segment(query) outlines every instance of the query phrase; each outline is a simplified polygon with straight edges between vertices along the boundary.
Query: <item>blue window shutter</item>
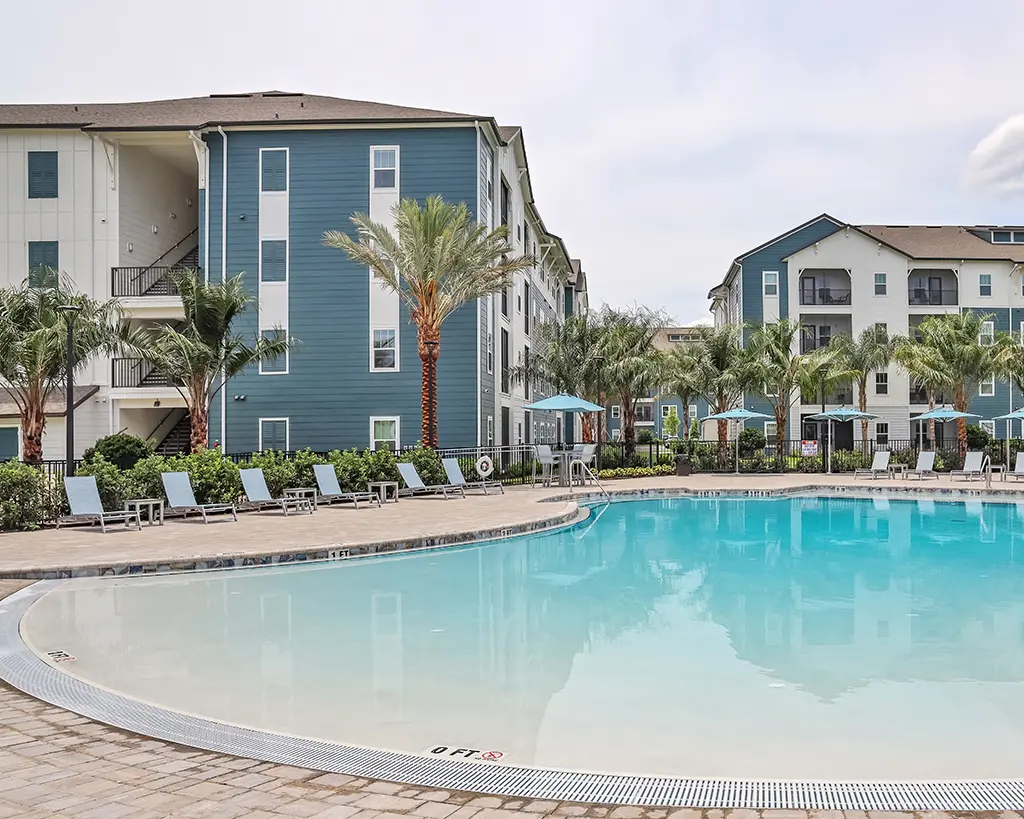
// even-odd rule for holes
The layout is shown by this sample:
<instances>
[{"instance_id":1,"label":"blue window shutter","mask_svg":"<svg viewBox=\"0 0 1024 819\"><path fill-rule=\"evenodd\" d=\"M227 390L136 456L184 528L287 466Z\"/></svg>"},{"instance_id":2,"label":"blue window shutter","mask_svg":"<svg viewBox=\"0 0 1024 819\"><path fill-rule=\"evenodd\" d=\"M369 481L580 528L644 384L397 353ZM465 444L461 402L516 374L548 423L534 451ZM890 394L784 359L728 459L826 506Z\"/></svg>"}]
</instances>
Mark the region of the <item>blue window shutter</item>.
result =
<instances>
[{"instance_id":1,"label":"blue window shutter","mask_svg":"<svg viewBox=\"0 0 1024 819\"><path fill-rule=\"evenodd\" d=\"M28 155L28 199L46 199L58 197L58 156L56 151L30 151Z\"/></svg>"},{"instance_id":2,"label":"blue window shutter","mask_svg":"<svg viewBox=\"0 0 1024 819\"><path fill-rule=\"evenodd\" d=\"M262 152L262 173L261 188L263 192L287 191L287 152L283 149L278 150L266 150Z\"/></svg>"},{"instance_id":3,"label":"blue window shutter","mask_svg":"<svg viewBox=\"0 0 1024 819\"><path fill-rule=\"evenodd\" d=\"M19 455L19 443L20 427L4 427L0 429L0 462L8 460L16 460Z\"/></svg>"},{"instance_id":4,"label":"blue window shutter","mask_svg":"<svg viewBox=\"0 0 1024 819\"><path fill-rule=\"evenodd\" d=\"M285 451L287 444L286 436L287 428L287 422L283 420L265 420L261 422L262 428L262 444L263 450L272 450Z\"/></svg>"},{"instance_id":5,"label":"blue window shutter","mask_svg":"<svg viewBox=\"0 0 1024 819\"><path fill-rule=\"evenodd\" d=\"M35 288L43 288L56 286L59 267L59 247L57 241L45 241L41 242L28 242L29 286Z\"/></svg>"},{"instance_id":6,"label":"blue window shutter","mask_svg":"<svg viewBox=\"0 0 1024 819\"><path fill-rule=\"evenodd\" d=\"M287 265L286 267L287 245L287 240L263 240L261 244L262 267L260 280L264 282L286 282Z\"/></svg>"},{"instance_id":7,"label":"blue window shutter","mask_svg":"<svg viewBox=\"0 0 1024 819\"><path fill-rule=\"evenodd\" d=\"M287 354L269 359L263 361L261 367L262 374L277 374L286 372L288 363ZM261 336L269 340L285 339L286 335L286 331L278 329L261 330Z\"/></svg>"}]
</instances>

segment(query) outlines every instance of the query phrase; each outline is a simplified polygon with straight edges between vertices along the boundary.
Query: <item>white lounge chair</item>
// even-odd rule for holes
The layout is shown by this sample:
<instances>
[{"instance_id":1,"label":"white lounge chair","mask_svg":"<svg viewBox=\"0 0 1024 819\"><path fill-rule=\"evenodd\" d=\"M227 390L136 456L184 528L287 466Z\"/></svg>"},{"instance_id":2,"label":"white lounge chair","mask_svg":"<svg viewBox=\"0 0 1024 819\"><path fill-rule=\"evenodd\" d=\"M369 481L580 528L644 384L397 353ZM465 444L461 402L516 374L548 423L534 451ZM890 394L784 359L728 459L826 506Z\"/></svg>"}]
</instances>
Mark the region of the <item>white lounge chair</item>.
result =
<instances>
[{"instance_id":1,"label":"white lounge chair","mask_svg":"<svg viewBox=\"0 0 1024 819\"><path fill-rule=\"evenodd\" d=\"M377 493L365 492L343 492L338 481L337 473L334 466L330 464L318 464L313 467L319 494L318 501L328 503L335 501L342 502L352 502L357 509L360 501L366 501L380 507L380 497Z\"/></svg>"},{"instance_id":2,"label":"white lounge chair","mask_svg":"<svg viewBox=\"0 0 1024 819\"><path fill-rule=\"evenodd\" d=\"M468 482L465 478L460 465L456 458L444 458L442 462L449 483L453 486L460 486L464 489L482 489L485 494L489 494L489 488L495 488L499 490L501 494L504 494L504 488L500 481L483 479L478 481Z\"/></svg>"},{"instance_id":3,"label":"white lounge chair","mask_svg":"<svg viewBox=\"0 0 1024 819\"><path fill-rule=\"evenodd\" d=\"M70 518L74 520L90 520L94 523L99 522L102 532L106 533L106 523L123 521L127 527L133 520L137 529L141 529L139 511L104 511L95 476L64 477L65 489L70 509ZM57 526L61 525L61 520L57 520Z\"/></svg>"},{"instance_id":4,"label":"white lounge chair","mask_svg":"<svg viewBox=\"0 0 1024 819\"><path fill-rule=\"evenodd\" d=\"M1008 477L1016 479L1024 478L1024 451L1018 451L1016 454L1015 462L1013 471L1006 473Z\"/></svg>"},{"instance_id":5,"label":"white lounge chair","mask_svg":"<svg viewBox=\"0 0 1024 819\"><path fill-rule=\"evenodd\" d=\"M181 512L186 517L189 512L199 512L202 516L204 523L208 523L208 513L230 512L233 520L237 522L237 512L235 504L218 503L206 504L197 503L188 472L169 472L160 474L168 501L168 511Z\"/></svg>"},{"instance_id":6,"label":"white lounge chair","mask_svg":"<svg viewBox=\"0 0 1024 819\"><path fill-rule=\"evenodd\" d=\"M413 463L397 463L398 470L407 488L402 492L407 495L436 494L442 494L445 499L449 498L449 493L458 494L465 496L465 492L462 486L447 484L425 485L419 475Z\"/></svg>"},{"instance_id":7,"label":"white lounge chair","mask_svg":"<svg viewBox=\"0 0 1024 819\"><path fill-rule=\"evenodd\" d=\"M957 477L962 477L972 481L976 476L979 480L983 477L982 466L984 455L983 451L968 451L966 455L962 469L954 470L950 473L951 480Z\"/></svg>"},{"instance_id":8,"label":"white lounge chair","mask_svg":"<svg viewBox=\"0 0 1024 819\"><path fill-rule=\"evenodd\" d=\"M921 451L919 455L915 468L908 470L902 474L904 478L911 476L922 480L926 477L933 477L938 478L938 473L935 472L934 465L936 452L932 451Z\"/></svg>"},{"instance_id":9,"label":"white lounge chair","mask_svg":"<svg viewBox=\"0 0 1024 819\"><path fill-rule=\"evenodd\" d=\"M859 468L855 470L854 477L869 476L873 479L880 475L884 476L888 476L888 469L891 452L887 450L876 451L870 468Z\"/></svg>"},{"instance_id":10,"label":"white lounge chair","mask_svg":"<svg viewBox=\"0 0 1024 819\"><path fill-rule=\"evenodd\" d=\"M286 516L291 508L301 511L313 512L313 507L309 498L301 497L290 497L272 498L266 483L265 477L261 468L240 469L243 487L248 503L258 511L268 507L280 507Z\"/></svg>"}]
</instances>

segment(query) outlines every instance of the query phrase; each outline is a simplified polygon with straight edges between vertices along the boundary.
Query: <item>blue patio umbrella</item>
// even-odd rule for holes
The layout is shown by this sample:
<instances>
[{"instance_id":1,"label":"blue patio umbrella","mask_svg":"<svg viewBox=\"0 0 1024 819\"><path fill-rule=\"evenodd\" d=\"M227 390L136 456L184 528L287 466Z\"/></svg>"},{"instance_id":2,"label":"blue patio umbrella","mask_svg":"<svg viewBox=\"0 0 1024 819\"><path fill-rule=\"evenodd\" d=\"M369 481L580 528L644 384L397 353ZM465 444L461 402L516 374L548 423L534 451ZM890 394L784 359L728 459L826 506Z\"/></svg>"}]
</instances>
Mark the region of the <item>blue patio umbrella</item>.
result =
<instances>
[{"instance_id":1,"label":"blue patio umbrella","mask_svg":"<svg viewBox=\"0 0 1024 819\"><path fill-rule=\"evenodd\" d=\"M1009 413L995 417L991 420L1006 420L1006 468L1010 469L1010 456L1011 424L1013 420L1020 420L1024 423L1024 408L1020 408Z\"/></svg>"},{"instance_id":2,"label":"blue patio umbrella","mask_svg":"<svg viewBox=\"0 0 1024 819\"><path fill-rule=\"evenodd\" d=\"M531 410L577 413L603 412L604 408L585 399L565 394L559 394L527 405L523 408Z\"/></svg>"},{"instance_id":3,"label":"blue patio umbrella","mask_svg":"<svg viewBox=\"0 0 1024 819\"><path fill-rule=\"evenodd\" d=\"M980 417L978 414L958 411L950 407L939 407L921 414L912 419L917 421L928 420L947 421L962 418L976 418Z\"/></svg>"},{"instance_id":4,"label":"blue patio umbrella","mask_svg":"<svg viewBox=\"0 0 1024 819\"><path fill-rule=\"evenodd\" d=\"M842 422L856 420L872 419L877 418L877 415L861 411L855 408L844 406L835 409L809 416L812 420L827 420L829 433L828 438L827 472L831 475L832 448L832 421L838 421Z\"/></svg>"},{"instance_id":5,"label":"blue patio umbrella","mask_svg":"<svg viewBox=\"0 0 1024 819\"><path fill-rule=\"evenodd\" d=\"M724 420L728 421L733 420L742 422L753 419L773 419L773 416L740 408L735 408L730 410L708 416L703 420ZM736 474L739 474L739 441L737 437L736 446Z\"/></svg>"}]
</instances>

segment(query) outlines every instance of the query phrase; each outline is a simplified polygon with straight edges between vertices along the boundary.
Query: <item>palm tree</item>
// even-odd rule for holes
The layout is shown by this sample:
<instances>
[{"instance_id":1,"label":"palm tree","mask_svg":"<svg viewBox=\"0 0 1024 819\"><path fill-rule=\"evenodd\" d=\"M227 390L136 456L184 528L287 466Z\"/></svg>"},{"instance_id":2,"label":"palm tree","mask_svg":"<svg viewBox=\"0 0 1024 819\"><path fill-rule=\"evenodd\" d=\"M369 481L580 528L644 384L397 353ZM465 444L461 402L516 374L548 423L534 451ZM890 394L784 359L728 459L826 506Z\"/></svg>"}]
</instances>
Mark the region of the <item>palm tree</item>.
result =
<instances>
[{"instance_id":1,"label":"palm tree","mask_svg":"<svg viewBox=\"0 0 1024 819\"><path fill-rule=\"evenodd\" d=\"M393 207L394 229L373 221L363 212L351 216L358 240L340 231L325 231L323 238L324 245L344 250L352 261L367 266L381 283L395 292L408 307L411 321L417 325L419 355L422 366L421 393L422 439L425 446L437 447L436 366L440 351L441 326L445 319L462 305L508 286L512 275L532 267L536 261L530 256L509 257L511 250L507 242L507 228L502 226L492 231L475 220L464 203L450 204L438 196L430 196L422 208L415 199L404 199Z\"/></svg>"},{"instance_id":2,"label":"palm tree","mask_svg":"<svg viewBox=\"0 0 1024 819\"><path fill-rule=\"evenodd\" d=\"M948 373L943 369L943 364L936 350L910 338L897 336L893 341L894 347L893 358L910 377L912 381L920 386L926 393L929 411L935 408L938 394L943 390L951 386ZM928 424L928 437L930 446L934 449L935 433L935 422L933 418Z\"/></svg>"},{"instance_id":3,"label":"palm tree","mask_svg":"<svg viewBox=\"0 0 1024 819\"><path fill-rule=\"evenodd\" d=\"M696 367L695 378L699 393L707 402L713 414L724 412L737 406L743 399L743 380L746 357L740 343L741 328L736 325L722 325L714 328L700 328L698 339L692 350ZM728 442L728 422L720 420L718 424L718 437L723 448Z\"/></svg>"},{"instance_id":4,"label":"palm tree","mask_svg":"<svg viewBox=\"0 0 1024 819\"><path fill-rule=\"evenodd\" d=\"M231 330L232 322L248 308L252 300L243 283L243 274L218 282L205 283L195 270L183 270L175 278L184 311L184 326L178 329L167 325L151 332L147 356L156 369L169 377L185 400L190 416L192 453L204 449L208 441L209 412L213 399L229 380L251 365L272 360L285 355L297 342L279 331L274 337L257 336L251 344Z\"/></svg>"},{"instance_id":5,"label":"palm tree","mask_svg":"<svg viewBox=\"0 0 1024 819\"><path fill-rule=\"evenodd\" d=\"M851 378L856 382L858 390L858 407L861 412L867 412L867 396L868 382L872 374L887 367L893 357L893 343L889 338L885 327L877 324L864 330L856 339L844 335L834 338L831 345L837 348L840 364L846 371L846 377ZM868 452L868 419L861 419L861 426L863 451Z\"/></svg>"},{"instance_id":6,"label":"palm tree","mask_svg":"<svg viewBox=\"0 0 1024 819\"><path fill-rule=\"evenodd\" d=\"M665 362L665 390L678 397L682 406L682 418L680 427L684 440L689 438L691 420L689 416L689 406L700 393L699 370L697 358L693 349L688 346L674 347L667 355Z\"/></svg>"},{"instance_id":7,"label":"palm tree","mask_svg":"<svg viewBox=\"0 0 1024 819\"><path fill-rule=\"evenodd\" d=\"M48 397L66 384L67 326L59 310L60 306L73 305L79 309L74 322L74 355L77 371L85 367L95 354L116 355L125 351L136 351L140 338L128 330L116 300L97 301L75 291L67 277L48 270L46 281L54 285L45 289L30 287L27 282L0 290L0 388L6 389L19 409L21 421L23 459L36 464L42 460L42 438L46 422L45 407Z\"/></svg>"},{"instance_id":8,"label":"palm tree","mask_svg":"<svg viewBox=\"0 0 1024 819\"><path fill-rule=\"evenodd\" d=\"M621 407L621 423L624 459L630 457L635 452L635 439L636 407L639 400L648 396L663 382L664 368L664 356L655 346L654 342L659 328L665 324L665 317L646 308L639 307L628 310L616 310L606 307L601 314L602 335L601 348L609 392L617 394Z\"/></svg>"}]
</instances>

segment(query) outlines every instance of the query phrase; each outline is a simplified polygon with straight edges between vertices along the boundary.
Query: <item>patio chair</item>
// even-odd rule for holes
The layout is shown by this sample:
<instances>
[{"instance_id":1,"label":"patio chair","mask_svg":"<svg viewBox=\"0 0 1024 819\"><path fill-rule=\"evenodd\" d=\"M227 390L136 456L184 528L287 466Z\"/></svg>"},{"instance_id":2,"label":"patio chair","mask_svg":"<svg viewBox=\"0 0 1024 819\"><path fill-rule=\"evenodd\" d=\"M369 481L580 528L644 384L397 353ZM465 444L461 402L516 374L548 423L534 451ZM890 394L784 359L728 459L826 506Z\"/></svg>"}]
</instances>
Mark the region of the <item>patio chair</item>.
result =
<instances>
[{"instance_id":1,"label":"patio chair","mask_svg":"<svg viewBox=\"0 0 1024 819\"><path fill-rule=\"evenodd\" d=\"M428 494L442 494L445 499L449 499L449 493L457 493L465 497L465 492L462 486L447 484L425 485L419 475L413 463L398 463L397 465L401 476L406 485L406 489L402 490L403 494L414 496Z\"/></svg>"},{"instance_id":2,"label":"patio chair","mask_svg":"<svg viewBox=\"0 0 1024 819\"><path fill-rule=\"evenodd\" d=\"M456 458L444 458L442 462L449 483L454 486L460 486L464 489L482 489L484 494L489 494L489 488L495 488L499 490L501 494L504 494L504 488L500 481L483 479L478 481L467 482Z\"/></svg>"},{"instance_id":3,"label":"patio chair","mask_svg":"<svg viewBox=\"0 0 1024 819\"><path fill-rule=\"evenodd\" d=\"M592 477L593 475L590 467L594 460L596 453L596 444L584 444L579 451L574 450L569 461L569 471L570 483L577 477L581 485L585 484L588 475Z\"/></svg>"},{"instance_id":4,"label":"patio chair","mask_svg":"<svg viewBox=\"0 0 1024 819\"><path fill-rule=\"evenodd\" d=\"M972 480L976 477L980 480L983 476L982 468L984 455L983 451L968 451L966 455L962 469L950 471L951 480L957 477L965 478L968 480Z\"/></svg>"},{"instance_id":5,"label":"patio chair","mask_svg":"<svg viewBox=\"0 0 1024 819\"><path fill-rule=\"evenodd\" d=\"M199 512L202 516L204 524L208 522L208 514L220 512L230 512L233 520L237 522L237 512L235 504L216 503L206 504L197 503L188 472L166 472L160 474L168 501L168 511L181 512L186 517L189 512Z\"/></svg>"},{"instance_id":6,"label":"patio chair","mask_svg":"<svg viewBox=\"0 0 1024 819\"><path fill-rule=\"evenodd\" d=\"M286 516L291 508L301 511L307 511L312 515L313 507L309 498L301 497L290 497L272 498L266 483L265 477L261 468L240 469L240 475L247 500L250 506L258 511L268 507L280 507Z\"/></svg>"},{"instance_id":7,"label":"patio chair","mask_svg":"<svg viewBox=\"0 0 1024 819\"><path fill-rule=\"evenodd\" d=\"M1024 478L1024 451L1020 451L1016 453L1015 463L1013 471L1006 473L1008 477L1016 479Z\"/></svg>"},{"instance_id":8,"label":"patio chair","mask_svg":"<svg viewBox=\"0 0 1024 819\"><path fill-rule=\"evenodd\" d=\"M137 529L141 529L140 515L138 511L116 511L108 512L103 509L95 476L85 476L81 477L65 477L64 483L70 509L70 518L76 520L89 520L100 523L102 533L106 533L106 523L121 521L127 526L134 520ZM57 525L62 523L58 518Z\"/></svg>"},{"instance_id":9,"label":"patio chair","mask_svg":"<svg viewBox=\"0 0 1024 819\"><path fill-rule=\"evenodd\" d=\"M906 471L903 475L904 479L909 476L916 477L921 480L927 477L933 477L938 479L938 473L935 472L934 465L936 452L932 451L923 451L919 453L917 462L914 468Z\"/></svg>"},{"instance_id":10,"label":"patio chair","mask_svg":"<svg viewBox=\"0 0 1024 819\"><path fill-rule=\"evenodd\" d=\"M545 486L550 486L554 476L555 467L558 462L553 453L550 445L536 445L536 460L534 461L532 473L532 485L535 486L537 481L537 464L541 464L541 479Z\"/></svg>"},{"instance_id":11,"label":"patio chair","mask_svg":"<svg viewBox=\"0 0 1024 819\"><path fill-rule=\"evenodd\" d=\"M855 470L854 477L869 476L873 479L879 475L888 476L888 469L891 452L887 450L875 452L871 466L868 468L859 468Z\"/></svg>"},{"instance_id":12,"label":"patio chair","mask_svg":"<svg viewBox=\"0 0 1024 819\"><path fill-rule=\"evenodd\" d=\"M318 464L313 467L319 495L318 500L329 504L334 501L343 502L352 502L357 509L360 501L366 501L380 507L380 497L377 493L365 492L342 492L335 468L330 464Z\"/></svg>"}]
</instances>

